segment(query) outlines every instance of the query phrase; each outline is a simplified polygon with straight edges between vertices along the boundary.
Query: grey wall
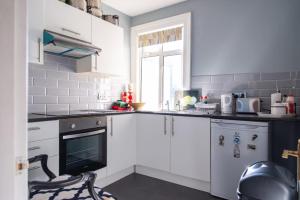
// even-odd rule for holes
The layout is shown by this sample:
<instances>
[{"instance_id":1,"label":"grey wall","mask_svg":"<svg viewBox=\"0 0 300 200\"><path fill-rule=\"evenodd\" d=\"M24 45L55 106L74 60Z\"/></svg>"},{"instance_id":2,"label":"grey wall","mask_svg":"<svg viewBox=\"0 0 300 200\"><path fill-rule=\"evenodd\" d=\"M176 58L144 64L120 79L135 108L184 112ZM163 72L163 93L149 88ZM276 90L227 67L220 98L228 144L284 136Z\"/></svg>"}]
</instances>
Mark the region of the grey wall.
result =
<instances>
[{"instance_id":1,"label":"grey wall","mask_svg":"<svg viewBox=\"0 0 300 200\"><path fill-rule=\"evenodd\" d=\"M300 69L300 25L299 21L300 17L300 0L191 0L176 5L135 17L132 20L132 26L187 12L192 12L192 76L201 75L209 75L235 73L260 72L277 72L296 71Z\"/></svg>"}]
</instances>

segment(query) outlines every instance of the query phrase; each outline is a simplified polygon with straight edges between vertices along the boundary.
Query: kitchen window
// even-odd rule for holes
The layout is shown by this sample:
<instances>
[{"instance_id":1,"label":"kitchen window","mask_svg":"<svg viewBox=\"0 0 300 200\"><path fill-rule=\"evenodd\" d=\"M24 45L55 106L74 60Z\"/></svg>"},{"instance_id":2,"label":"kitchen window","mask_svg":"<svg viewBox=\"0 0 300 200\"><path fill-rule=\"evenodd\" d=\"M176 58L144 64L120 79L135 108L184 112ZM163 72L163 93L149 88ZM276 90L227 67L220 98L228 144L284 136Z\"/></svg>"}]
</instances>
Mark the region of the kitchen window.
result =
<instances>
[{"instance_id":1,"label":"kitchen window","mask_svg":"<svg viewBox=\"0 0 300 200\"><path fill-rule=\"evenodd\" d=\"M175 109L176 103L176 91L190 88L190 13L185 14L139 26L132 28L132 39L133 43L132 54L132 81L136 86L136 101L145 102L145 108L151 110L158 110L163 108L167 108L167 102L170 109Z\"/></svg>"},{"instance_id":2,"label":"kitchen window","mask_svg":"<svg viewBox=\"0 0 300 200\"><path fill-rule=\"evenodd\" d=\"M154 109L161 108L164 104L168 103L171 109L173 109L176 103L175 100L175 91L183 89L182 75L183 77L183 41L181 40L166 43L139 48L140 54L140 58L139 59L141 75L140 84L141 85L140 92L140 98L142 102L146 102L146 108L150 109Z\"/></svg>"}]
</instances>

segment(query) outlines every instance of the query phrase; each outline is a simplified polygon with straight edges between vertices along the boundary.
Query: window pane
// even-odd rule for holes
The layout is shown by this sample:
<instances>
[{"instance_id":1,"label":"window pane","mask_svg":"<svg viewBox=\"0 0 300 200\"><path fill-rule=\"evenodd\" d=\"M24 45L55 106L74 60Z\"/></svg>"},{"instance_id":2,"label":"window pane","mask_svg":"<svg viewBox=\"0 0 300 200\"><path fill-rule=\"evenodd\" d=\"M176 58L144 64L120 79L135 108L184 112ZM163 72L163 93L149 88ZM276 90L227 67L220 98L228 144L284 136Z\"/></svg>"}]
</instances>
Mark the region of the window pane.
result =
<instances>
[{"instance_id":1,"label":"window pane","mask_svg":"<svg viewBox=\"0 0 300 200\"><path fill-rule=\"evenodd\" d=\"M164 52L169 51L183 50L183 40L179 40L177 41L165 43L163 45L163 50Z\"/></svg>"},{"instance_id":2,"label":"window pane","mask_svg":"<svg viewBox=\"0 0 300 200\"><path fill-rule=\"evenodd\" d=\"M155 45L143 47L143 52L144 54L155 53L160 52L160 51L162 47L162 45L160 44L156 45Z\"/></svg>"},{"instance_id":3,"label":"window pane","mask_svg":"<svg viewBox=\"0 0 300 200\"><path fill-rule=\"evenodd\" d=\"M175 56L170 56L164 57L164 95L164 103L168 101L171 109L174 109L177 102L175 102L175 91L182 89L182 55L173 55Z\"/></svg>"},{"instance_id":4,"label":"window pane","mask_svg":"<svg viewBox=\"0 0 300 200\"><path fill-rule=\"evenodd\" d=\"M142 60L142 64L141 71L142 69L141 82L141 101L146 103L145 105L145 109L158 109L159 107L159 82L160 84L159 75L159 57L158 56L156 57L143 58Z\"/></svg>"}]
</instances>

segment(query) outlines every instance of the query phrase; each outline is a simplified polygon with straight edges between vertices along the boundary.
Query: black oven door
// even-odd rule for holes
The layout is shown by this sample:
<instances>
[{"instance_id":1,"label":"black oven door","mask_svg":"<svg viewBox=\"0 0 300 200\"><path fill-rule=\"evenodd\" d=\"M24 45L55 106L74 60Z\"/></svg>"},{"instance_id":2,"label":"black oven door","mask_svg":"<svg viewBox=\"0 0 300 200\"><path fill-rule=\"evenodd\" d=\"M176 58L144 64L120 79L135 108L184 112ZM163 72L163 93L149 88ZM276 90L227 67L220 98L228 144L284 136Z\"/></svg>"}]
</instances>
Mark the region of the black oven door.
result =
<instances>
[{"instance_id":1,"label":"black oven door","mask_svg":"<svg viewBox=\"0 0 300 200\"><path fill-rule=\"evenodd\" d=\"M83 131L64 134L60 135L60 175L67 174L74 175L78 175L83 172L94 171L102 168L106 166L107 162L107 137L106 128L96 130L83 132Z\"/></svg>"}]
</instances>

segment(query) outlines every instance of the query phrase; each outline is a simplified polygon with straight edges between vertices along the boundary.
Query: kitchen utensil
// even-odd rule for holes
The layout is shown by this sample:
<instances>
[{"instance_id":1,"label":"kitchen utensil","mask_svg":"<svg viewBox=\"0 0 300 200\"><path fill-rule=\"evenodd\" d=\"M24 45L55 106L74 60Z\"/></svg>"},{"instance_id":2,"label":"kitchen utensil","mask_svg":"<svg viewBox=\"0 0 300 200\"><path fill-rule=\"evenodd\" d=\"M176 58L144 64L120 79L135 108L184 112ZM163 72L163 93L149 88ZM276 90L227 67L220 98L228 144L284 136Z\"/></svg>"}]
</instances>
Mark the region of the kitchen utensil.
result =
<instances>
[{"instance_id":1,"label":"kitchen utensil","mask_svg":"<svg viewBox=\"0 0 300 200\"><path fill-rule=\"evenodd\" d=\"M271 107L271 114L274 115L287 115L287 104L285 103L274 103L276 104L272 104Z\"/></svg>"},{"instance_id":2,"label":"kitchen utensil","mask_svg":"<svg viewBox=\"0 0 300 200\"><path fill-rule=\"evenodd\" d=\"M145 104L146 103L132 103L132 108L133 106L134 110L138 111L142 110Z\"/></svg>"},{"instance_id":3,"label":"kitchen utensil","mask_svg":"<svg viewBox=\"0 0 300 200\"><path fill-rule=\"evenodd\" d=\"M274 103L278 103L282 101L282 93L281 95L280 91L276 91L278 92L271 94L271 105L276 104Z\"/></svg>"},{"instance_id":4,"label":"kitchen utensil","mask_svg":"<svg viewBox=\"0 0 300 200\"><path fill-rule=\"evenodd\" d=\"M217 109L217 105L218 105L217 103L205 104L207 103L198 102L200 103L196 103L195 106L196 110L202 113L209 114L213 114L215 113Z\"/></svg>"},{"instance_id":5,"label":"kitchen utensil","mask_svg":"<svg viewBox=\"0 0 300 200\"><path fill-rule=\"evenodd\" d=\"M101 0L86 0L87 2L88 9L89 8L96 8L101 9Z\"/></svg>"},{"instance_id":6,"label":"kitchen utensil","mask_svg":"<svg viewBox=\"0 0 300 200\"><path fill-rule=\"evenodd\" d=\"M237 113L255 113L260 112L261 109L260 98L238 98L236 102L236 109Z\"/></svg>"},{"instance_id":7,"label":"kitchen utensil","mask_svg":"<svg viewBox=\"0 0 300 200\"><path fill-rule=\"evenodd\" d=\"M235 98L233 94L225 94L221 95L221 112L225 114L231 114L235 112Z\"/></svg>"},{"instance_id":8,"label":"kitchen utensil","mask_svg":"<svg viewBox=\"0 0 300 200\"><path fill-rule=\"evenodd\" d=\"M102 17L104 20L116 25L119 25L119 16L117 15L103 15Z\"/></svg>"},{"instance_id":9,"label":"kitchen utensil","mask_svg":"<svg viewBox=\"0 0 300 200\"><path fill-rule=\"evenodd\" d=\"M87 2L84 0L69 0L71 6L72 6L79 9L85 11L86 13L87 9Z\"/></svg>"}]
</instances>

